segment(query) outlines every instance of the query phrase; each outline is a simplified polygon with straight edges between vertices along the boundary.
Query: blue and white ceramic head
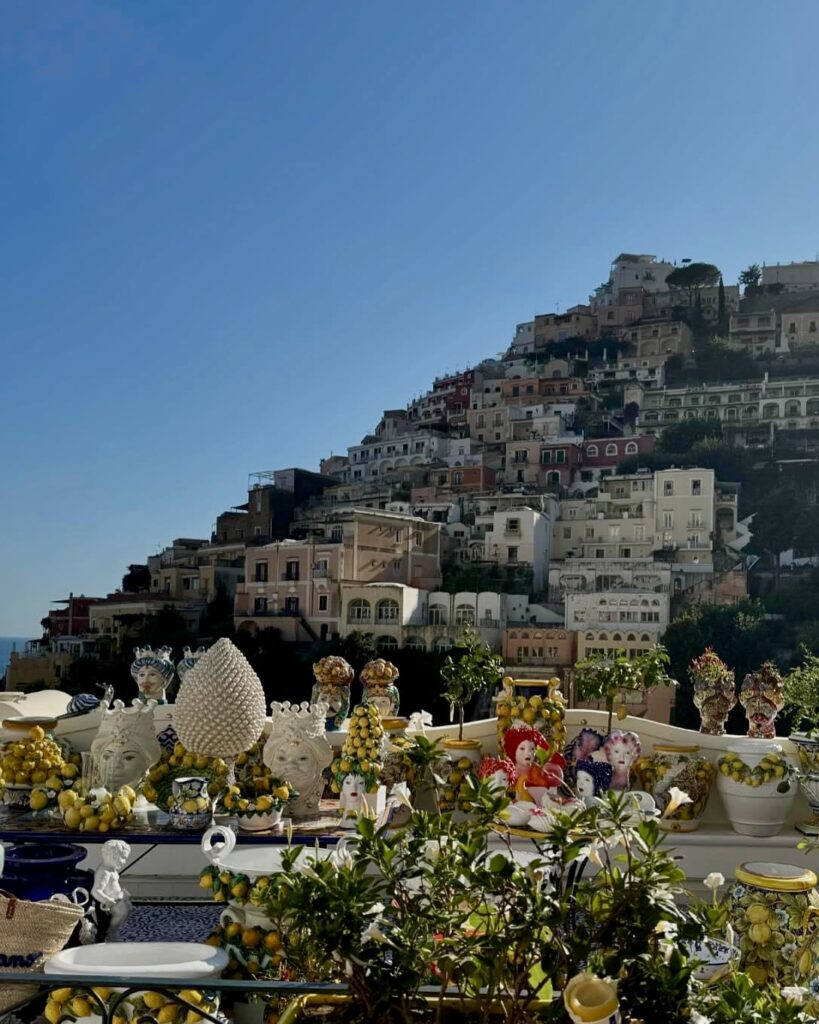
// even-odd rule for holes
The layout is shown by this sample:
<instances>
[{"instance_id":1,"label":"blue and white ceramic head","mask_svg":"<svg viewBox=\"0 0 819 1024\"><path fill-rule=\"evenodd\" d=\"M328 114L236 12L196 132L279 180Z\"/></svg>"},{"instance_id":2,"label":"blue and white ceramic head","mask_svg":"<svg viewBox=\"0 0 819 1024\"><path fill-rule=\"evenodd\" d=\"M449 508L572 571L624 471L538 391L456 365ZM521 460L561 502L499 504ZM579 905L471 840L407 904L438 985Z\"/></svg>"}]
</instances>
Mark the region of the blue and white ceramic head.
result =
<instances>
[{"instance_id":1,"label":"blue and white ceramic head","mask_svg":"<svg viewBox=\"0 0 819 1024\"><path fill-rule=\"evenodd\" d=\"M607 762L584 759L577 762L575 766L575 773L576 781L575 786L577 795L587 803L591 803L593 799L600 796L610 788L614 768Z\"/></svg>"},{"instance_id":2,"label":"blue and white ceramic head","mask_svg":"<svg viewBox=\"0 0 819 1024\"><path fill-rule=\"evenodd\" d=\"M188 646L183 647L183 656L178 662L176 666L176 672L181 683L187 672L196 665L198 661L206 651L205 647L200 645L195 652Z\"/></svg>"},{"instance_id":3,"label":"blue and white ceramic head","mask_svg":"<svg viewBox=\"0 0 819 1024\"><path fill-rule=\"evenodd\" d=\"M139 689L138 701L154 700L158 703L166 703L165 692L173 679L175 668L171 658L171 648L166 646L155 650L149 646L142 648L135 648L135 658L131 665L131 674Z\"/></svg>"}]
</instances>

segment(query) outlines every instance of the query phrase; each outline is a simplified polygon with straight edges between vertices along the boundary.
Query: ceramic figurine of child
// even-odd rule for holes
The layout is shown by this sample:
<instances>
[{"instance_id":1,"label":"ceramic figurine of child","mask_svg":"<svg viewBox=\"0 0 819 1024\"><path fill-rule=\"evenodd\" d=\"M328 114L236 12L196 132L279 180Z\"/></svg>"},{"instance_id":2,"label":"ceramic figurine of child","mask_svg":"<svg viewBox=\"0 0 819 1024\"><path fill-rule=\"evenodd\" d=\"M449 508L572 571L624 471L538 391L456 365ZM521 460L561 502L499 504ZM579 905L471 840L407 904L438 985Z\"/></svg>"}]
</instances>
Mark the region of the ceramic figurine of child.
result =
<instances>
[{"instance_id":1,"label":"ceramic figurine of child","mask_svg":"<svg viewBox=\"0 0 819 1024\"><path fill-rule=\"evenodd\" d=\"M121 886L119 873L124 870L131 853L130 845L121 840L109 840L103 844L101 851L101 864L95 869L93 886L91 894L103 912L110 916L105 940L110 942L119 941L121 930L132 910L130 893Z\"/></svg>"},{"instance_id":2,"label":"ceramic figurine of child","mask_svg":"<svg viewBox=\"0 0 819 1024\"><path fill-rule=\"evenodd\" d=\"M142 648L135 648L135 656L130 669L131 674L139 689L138 700L142 702L152 700L159 704L166 704L166 691L173 679L176 670L171 658L172 649L168 647L153 649L149 646Z\"/></svg>"},{"instance_id":3,"label":"ceramic figurine of child","mask_svg":"<svg viewBox=\"0 0 819 1024\"><path fill-rule=\"evenodd\" d=\"M540 731L524 724L516 724L509 728L503 737L504 753L514 764L517 776L514 788L518 800L530 801L540 805L547 790L559 787L563 782L563 770L566 765L565 757L558 753L554 753L545 764L541 765L535 756L538 748L551 752L552 746Z\"/></svg>"},{"instance_id":4,"label":"ceramic figurine of child","mask_svg":"<svg viewBox=\"0 0 819 1024\"><path fill-rule=\"evenodd\" d=\"M612 766L613 772L610 788L614 790L627 790L630 785L630 773L632 765L640 755L641 745L638 735L632 731L614 730L605 739L601 749L606 760Z\"/></svg>"},{"instance_id":5,"label":"ceramic figurine of child","mask_svg":"<svg viewBox=\"0 0 819 1024\"><path fill-rule=\"evenodd\" d=\"M367 790L366 781L361 774L351 773L344 776L339 796L339 807L343 821L350 819L355 820L362 814L366 802L365 798Z\"/></svg>"},{"instance_id":6,"label":"ceramic figurine of child","mask_svg":"<svg viewBox=\"0 0 819 1024\"><path fill-rule=\"evenodd\" d=\"M775 719L784 704L784 686L783 679L774 663L767 661L756 671L745 676L740 691L739 699L746 711L749 725L748 737L770 739L775 737Z\"/></svg>"},{"instance_id":7,"label":"ceramic figurine of child","mask_svg":"<svg viewBox=\"0 0 819 1024\"><path fill-rule=\"evenodd\" d=\"M605 792L610 788L613 774L613 766L605 761L596 761L588 759L580 759L575 766L575 788L577 795L586 805L590 805Z\"/></svg>"}]
</instances>

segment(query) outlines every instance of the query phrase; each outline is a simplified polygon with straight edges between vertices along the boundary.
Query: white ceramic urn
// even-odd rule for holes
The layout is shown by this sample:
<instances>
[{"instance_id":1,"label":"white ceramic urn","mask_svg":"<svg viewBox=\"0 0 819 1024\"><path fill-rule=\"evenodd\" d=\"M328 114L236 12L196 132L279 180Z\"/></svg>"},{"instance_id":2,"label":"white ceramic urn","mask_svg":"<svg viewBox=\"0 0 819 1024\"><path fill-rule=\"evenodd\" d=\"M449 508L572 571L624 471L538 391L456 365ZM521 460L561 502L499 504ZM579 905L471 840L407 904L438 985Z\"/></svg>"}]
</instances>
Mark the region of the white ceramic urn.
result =
<instances>
[{"instance_id":1,"label":"white ceramic urn","mask_svg":"<svg viewBox=\"0 0 819 1024\"><path fill-rule=\"evenodd\" d=\"M759 780L759 770L771 755L785 763L782 746L773 740L750 738L738 738L727 744L727 754L718 762L717 787L722 799L732 828L739 834L760 837L774 836L780 832L787 818L798 788L796 779L787 770L783 776L776 773L767 781ZM726 773L724 768L727 764L730 770Z\"/></svg>"}]
</instances>

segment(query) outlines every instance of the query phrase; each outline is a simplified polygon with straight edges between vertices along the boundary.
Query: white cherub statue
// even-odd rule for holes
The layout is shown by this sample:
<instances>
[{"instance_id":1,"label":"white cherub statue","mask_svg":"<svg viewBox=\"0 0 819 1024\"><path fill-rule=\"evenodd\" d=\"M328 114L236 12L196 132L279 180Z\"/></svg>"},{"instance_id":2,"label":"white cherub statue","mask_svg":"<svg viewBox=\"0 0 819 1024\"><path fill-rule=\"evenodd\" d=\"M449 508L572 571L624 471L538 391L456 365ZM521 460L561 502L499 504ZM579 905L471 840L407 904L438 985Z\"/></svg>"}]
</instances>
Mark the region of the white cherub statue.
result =
<instances>
[{"instance_id":1,"label":"white cherub statue","mask_svg":"<svg viewBox=\"0 0 819 1024\"><path fill-rule=\"evenodd\" d=\"M125 868L131 853L130 845L121 840L109 840L103 844L101 851L101 864L95 869L93 886L91 895L97 902L102 910L111 917L105 940L113 942L119 940L121 930L132 910L132 905L129 892L121 886L119 872Z\"/></svg>"}]
</instances>

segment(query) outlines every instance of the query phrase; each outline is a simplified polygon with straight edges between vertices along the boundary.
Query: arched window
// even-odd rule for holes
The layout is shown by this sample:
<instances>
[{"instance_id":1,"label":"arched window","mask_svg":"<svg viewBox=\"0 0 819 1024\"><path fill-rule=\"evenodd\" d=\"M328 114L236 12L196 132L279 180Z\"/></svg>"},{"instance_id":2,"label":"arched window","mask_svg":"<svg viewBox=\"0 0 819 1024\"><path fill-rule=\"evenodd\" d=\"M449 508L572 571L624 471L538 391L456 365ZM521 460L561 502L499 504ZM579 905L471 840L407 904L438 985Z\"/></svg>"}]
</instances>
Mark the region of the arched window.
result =
<instances>
[{"instance_id":1,"label":"arched window","mask_svg":"<svg viewBox=\"0 0 819 1024\"><path fill-rule=\"evenodd\" d=\"M436 604L429 607L428 614L428 623L431 625L443 625L447 624L447 610L445 606Z\"/></svg>"},{"instance_id":2,"label":"arched window","mask_svg":"<svg viewBox=\"0 0 819 1024\"><path fill-rule=\"evenodd\" d=\"M417 636L413 636L407 639L406 646L409 648L417 650L425 650L425 644L423 639Z\"/></svg>"},{"instance_id":3,"label":"arched window","mask_svg":"<svg viewBox=\"0 0 819 1024\"><path fill-rule=\"evenodd\" d=\"M762 414L764 419L774 419L779 417L779 408L777 404L773 403L768 403L764 405Z\"/></svg>"},{"instance_id":4,"label":"arched window","mask_svg":"<svg viewBox=\"0 0 819 1024\"><path fill-rule=\"evenodd\" d=\"M634 442L627 442L625 449L625 454L627 455L638 454L638 445Z\"/></svg>"},{"instance_id":5,"label":"arched window","mask_svg":"<svg viewBox=\"0 0 819 1024\"><path fill-rule=\"evenodd\" d=\"M347 619L348 623L354 623L369 622L371 617L371 607L369 602L363 599L356 599L351 601L348 607L348 615Z\"/></svg>"},{"instance_id":6,"label":"arched window","mask_svg":"<svg viewBox=\"0 0 819 1024\"><path fill-rule=\"evenodd\" d=\"M806 404L806 415L811 416L819 415L819 398L810 398Z\"/></svg>"},{"instance_id":7,"label":"arched window","mask_svg":"<svg viewBox=\"0 0 819 1024\"><path fill-rule=\"evenodd\" d=\"M587 451L588 456L592 457L596 457L598 454L598 449L597 445L587 445L586 453Z\"/></svg>"},{"instance_id":8,"label":"arched window","mask_svg":"<svg viewBox=\"0 0 819 1024\"><path fill-rule=\"evenodd\" d=\"M643 642L651 643L651 638L649 634L642 634L640 640Z\"/></svg>"},{"instance_id":9,"label":"arched window","mask_svg":"<svg viewBox=\"0 0 819 1024\"><path fill-rule=\"evenodd\" d=\"M393 650L398 649L398 640L393 636L386 635L376 636L375 644L378 651Z\"/></svg>"},{"instance_id":10,"label":"arched window","mask_svg":"<svg viewBox=\"0 0 819 1024\"><path fill-rule=\"evenodd\" d=\"M473 606L466 604L458 604L455 609L455 624L463 626L471 626L475 624L475 610Z\"/></svg>"},{"instance_id":11,"label":"arched window","mask_svg":"<svg viewBox=\"0 0 819 1024\"><path fill-rule=\"evenodd\" d=\"M385 599L378 602L376 606L376 622L383 623L390 622L388 623L398 622L399 614L399 605L395 600L389 599Z\"/></svg>"},{"instance_id":12,"label":"arched window","mask_svg":"<svg viewBox=\"0 0 819 1024\"><path fill-rule=\"evenodd\" d=\"M636 642L636 638L634 634L630 633L631 634L628 634L626 638L628 642Z\"/></svg>"},{"instance_id":13,"label":"arched window","mask_svg":"<svg viewBox=\"0 0 819 1024\"><path fill-rule=\"evenodd\" d=\"M606 446L606 456L616 456L618 452L617 446L618 445L611 443Z\"/></svg>"},{"instance_id":14,"label":"arched window","mask_svg":"<svg viewBox=\"0 0 819 1024\"><path fill-rule=\"evenodd\" d=\"M796 417L801 416L801 406L799 400L789 400L785 406L785 415L788 417Z\"/></svg>"},{"instance_id":15,"label":"arched window","mask_svg":"<svg viewBox=\"0 0 819 1024\"><path fill-rule=\"evenodd\" d=\"M444 637L438 637L434 643L434 650L439 653L444 653L452 649L454 645L451 639Z\"/></svg>"}]
</instances>

